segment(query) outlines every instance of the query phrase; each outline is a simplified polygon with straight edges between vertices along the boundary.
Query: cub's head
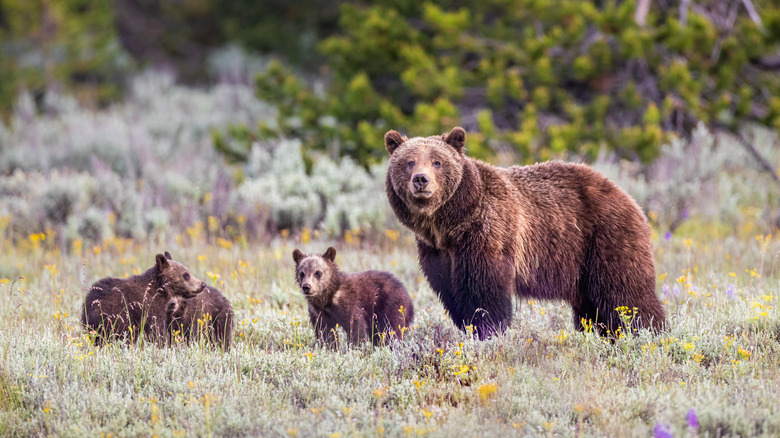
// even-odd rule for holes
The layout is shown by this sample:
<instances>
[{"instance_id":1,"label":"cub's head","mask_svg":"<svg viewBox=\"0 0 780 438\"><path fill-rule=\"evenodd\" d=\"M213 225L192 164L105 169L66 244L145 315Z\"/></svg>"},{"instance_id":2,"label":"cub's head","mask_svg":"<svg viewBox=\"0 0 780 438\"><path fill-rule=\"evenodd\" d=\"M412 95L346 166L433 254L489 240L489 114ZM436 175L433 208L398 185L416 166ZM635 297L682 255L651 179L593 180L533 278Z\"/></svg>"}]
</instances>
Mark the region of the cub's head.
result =
<instances>
[{"instance_id":1,"label":"cub's head","mask_svg":"<svg viewBox=\"0 0 780 438\"><path fill-rule=\"evenodd\" d=\"M295 270L296 280L301 288L301 292L308 298L321 296L324 293L331 291L333 282L338 273L338 269L335 263L336 250L330 246L325 253L321 255L304 255L300 250L296 249L292 253L296 266Z\"/></svg>"},{"instance_id":2,"label":"cub's head","mask_svg":"<svg viewBox=\"0 0 780 438\"><path fill-rule=\"evenodd\" d=\"M387 132L384 138L389 157L388 168L388 183L413 214L431 215L450 199L460 184L463 174L463 164L466 159L464 151L465 137L465 129L456 126L450 133L439 136L408 138L393 130Z\"/></svg>"},{"instance_id":3,"label":"cub's head","mask_svg":"<svg viewBox=\"0 0 780 438\"><path fill-rule=\"evenodd\" d=\"M168 292L173 297L180 296L186 298L191 298L196 296L202 292L206 287L206 283L200 280L193 275L187 267L180 263L172 260L170 253L166 251L164 255L159 253L156 257L156 264L158 276Z\"/></svg>"}]
</instances>

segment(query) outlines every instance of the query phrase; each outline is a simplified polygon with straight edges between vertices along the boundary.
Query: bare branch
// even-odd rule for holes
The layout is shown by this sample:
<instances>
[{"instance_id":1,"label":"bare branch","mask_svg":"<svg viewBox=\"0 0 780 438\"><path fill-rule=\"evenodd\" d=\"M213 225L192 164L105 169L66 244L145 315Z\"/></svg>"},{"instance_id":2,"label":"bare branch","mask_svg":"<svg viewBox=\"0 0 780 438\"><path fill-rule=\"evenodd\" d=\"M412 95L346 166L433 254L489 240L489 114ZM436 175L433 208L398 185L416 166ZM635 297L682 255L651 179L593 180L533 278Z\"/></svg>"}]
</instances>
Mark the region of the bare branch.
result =
<instances>
[{"instance_id":1,"label":"bare branch","mask_svg":"<svg viewBox=\"0 0 780 438\"><path fill-rule=\"evenodd\" d=\"M679 14L680 18L680 22L684 27L687 23L687 18L690 0L682 0L679 7L680 11Z\"/></svg>"},{"instance_id":2,"label":"bare branch","mask_svg":"<svg viewBox=\"0 0 780 438\"><path fill-rule=\"evenodd\" d=\"M751 0L742 0L743 5L744 4L747 11L752 21L756 24L758 28L763 30L763 26L760 17L754 7Z\"/></svg>"},{"instance_id":3,"label":"bare branch","mask_svg":"<svg viewBox=\"0 0 780 438\"><path fill-rule=\"evenodd\" d=\"M649 0L638 0L636 11L634 17L635 21L640 27L644 27L646 24L646 20L650 5L651 1Z\"/></svg>"},{"instance_id":4,"label":"bare branch","mask_svg":"<svg viewBox=\"0 0 780 438\"><path fill-rule=\"evenodd\" d=\"M778 55L768 56L760 58L755 61L756 66L763 69L770 70L775 70L780 69L780 54Z\"/></svg>"},{"instance_id":5,"label":"bare branch","mask_svg":"<svg viewBox=\"0 0 780 438\"><path fill-rule=\"evenodd\" d=\"M745 139L741 133L737 132L716 123L715 127L719 128L724 132L733 135L741 146L752 156L763 170L768 174L769 174L773 181L780 187L780 176L778 176L778 170L754 147L752 143Z\"/></svg>"}]
</instances>

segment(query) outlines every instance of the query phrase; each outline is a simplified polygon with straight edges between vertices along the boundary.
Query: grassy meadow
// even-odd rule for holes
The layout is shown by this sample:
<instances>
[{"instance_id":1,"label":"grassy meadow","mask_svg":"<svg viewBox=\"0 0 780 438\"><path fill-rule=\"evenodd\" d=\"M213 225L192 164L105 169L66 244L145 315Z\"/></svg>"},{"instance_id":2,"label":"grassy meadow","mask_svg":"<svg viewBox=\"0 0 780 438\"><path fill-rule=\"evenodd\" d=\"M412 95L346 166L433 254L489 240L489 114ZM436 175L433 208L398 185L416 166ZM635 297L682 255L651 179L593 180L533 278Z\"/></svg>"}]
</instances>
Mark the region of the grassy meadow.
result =
<instances>
[{"instance_id":1,"label":"grassy meadow","mask_svg":"<svg viewBox=\"0 0 780 438\"><path fill-rule=\"evenodd\" d=\"M670 326L661 334L644 332L609 342L591 333L574 332L568 304L517 300L514 324L502 335L481 343L456 330L419 270L412 234L397 222L384 196L384 162L366 168L349 159L308 150L295 137L253 141L245 161L231 164L214 149L214 132L230 132L234 124L273 120L275 108L257 99L246 84L222 84L200 90L177 85L169 75L149 74L136 78L125 101L97 112L64 95L48 94L41 108L29 94L21 96L9 123L0 128L0 436L510 436L780 436L780 340L778 238L770 226L778 211L779 189L734 140L713 135L704 127L665 146L653 164L641 165L604 153L592 164L637 199L653 225L658 292L666 303ZM203 345L161 347L148 343L94 347L78 324L87 289L100 277L138 274L153 265L155 255L166 250L231 299L237 316L233 344L228 354ZM337 261L345 271L380 269L392 272L405 284L414 301L416 320L401 342L385 348L348 348L342 339L338 352L317 344L308 321L306 305L294 282L292 249L322 253L330 244L338 247ZM777 132L746 127L749 137L771 163L780 163ZM243 143L224 146L245 151ZM520 162L513 154L503 164Z\"/></svg>"},{"instance_id":2,"label":"grassy meadow","mask_svg":"<svg viewBox=\"0 0 780 438\"><path fill-rule=\"evenodd\" d=\"M407 287L415 304L416 320L401 342L385 348L349 348L342 339L338 352L317 344L307 319L306 304L295 286L291 253L295 247L318 253L334 242L307 231L256 244L209 238L196 227L166 240L159 238L136 240L111 238L96 246L75 241L65 253L53 235L33 234L15 243L0 240L0 435L106 436L510 436L777 436L780 432L780 315L778 311L778 252L780 245L772 235L756 235L751 226L744 226L738 235L720 237L703 227L689 227L690 237L655 235L658 285L669 315L669 329L657 335L644 331L609 343L592 333L575 332L566 303L517 300L514 323L504 335L482 342L456 330L419 270L411 233L391 231L368 242L351 235L337 244L337 261L346 272L378 268L393 272ZM161 347L151 344L92 346L78 323L86 289L99 277L132 275L152 266L155 254L167 250L207 282L218 287L232 302L237 316L232 349L227 354L204 345Z\"/></svg>"}]
</instances>

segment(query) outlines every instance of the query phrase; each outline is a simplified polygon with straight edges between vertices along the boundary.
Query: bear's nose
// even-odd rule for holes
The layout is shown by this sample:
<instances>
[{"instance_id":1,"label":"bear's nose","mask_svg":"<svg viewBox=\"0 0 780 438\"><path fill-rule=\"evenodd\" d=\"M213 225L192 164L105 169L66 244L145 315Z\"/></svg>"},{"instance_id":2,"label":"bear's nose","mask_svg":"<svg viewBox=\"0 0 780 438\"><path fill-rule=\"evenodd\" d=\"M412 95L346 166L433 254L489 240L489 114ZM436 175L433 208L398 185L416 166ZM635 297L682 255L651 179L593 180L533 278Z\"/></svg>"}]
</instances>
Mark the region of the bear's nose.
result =
<instances>
[{"instance_id":1,"label":"bear's nose","mask_svg":"<svg viewBox=\"0 0 780 438\"><path fill-rule=\"evenodd\" d=\"M421 190L426 187L429 181L426 175L424 174L416 174L415 176L414 174L412 181L414 186L417 190Z\"/></svg>"},{"instance_id":2,"label":"bear's nose","mask_svg":"<svg viewBox=\"0 0 780 438\"><path fill-rule=\"evenodd\" d=\"M311 288L311 286L307 284L303 284L305 285L302 285L302 289L304 293L308 294L310 292Z\"/></svg>"}]
</instances>

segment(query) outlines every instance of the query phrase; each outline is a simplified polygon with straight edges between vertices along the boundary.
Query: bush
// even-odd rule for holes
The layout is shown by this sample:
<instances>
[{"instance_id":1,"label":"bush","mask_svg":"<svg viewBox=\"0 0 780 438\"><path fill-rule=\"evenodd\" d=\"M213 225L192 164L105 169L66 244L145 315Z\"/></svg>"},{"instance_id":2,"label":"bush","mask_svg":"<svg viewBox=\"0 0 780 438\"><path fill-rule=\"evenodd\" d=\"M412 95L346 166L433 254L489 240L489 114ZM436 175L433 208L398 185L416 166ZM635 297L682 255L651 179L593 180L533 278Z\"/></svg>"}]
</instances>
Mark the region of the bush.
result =
<instances>
[{"instance_id":1,"label":"bush","mask_svg":"<svg viewBox=\"0 0 780 438\"><path fill-rule=\"evenodd\" d=\"M28 93L21 96L8 126L0 123L0 216L10 221L3 231L16 242L42 232L67 248L77 239L96 244L107 238L140 238L201 227L208 231L208 238L253 239L281 231L298 232L305 228L320 229L337 238L347 230L369 232L393 225L393 216L382 197L384 174L378 167L369 172L349 159L334 161L321 154L303 153L299 140L275 139L253 143L246 153L246 163L236 168L226 163L211 145L210 134L230 130L235 124L270 120L275 113L274 109L255 98L247 86L220 84L204 91L175 85L171 76L149 73L136 78L127 102L101 111L90 111L66 96L47 94L43 114Z\"/></svg>"},{"instance_id":2,"label":"bush","mask_svg":"<svg viewBox=\"0 0 780 438\"><path fill-rule=\"evenodd\" d=\"M700 121L733 132L747 120L771 127L780 127L780 100L772 97L780 93L780 79L764 65L778 49L778 40L772 30L780 17L780 9L771 2L758 2L767 28L762 28L740 7L731 26L720 8L689 8L685 21L677 15L679 9L653 3L643 26L635 22L636 2L526 1L518 2L464 2L456 10L448 0L417 3L376 2L369 6L352 1L342 4L339 20L340 32L319 44L332 74L323 93L277 62L257 77L257 96L280 106L276 127L249 128L250 136L281 135L302 139L304 147L347 154L365 166L384 157L382 135L391 127L416 135L438 135L458 124L487 136L472 145L472 155L489 158L501 151L513 150L525 163L571 153L593 159L604 146L624 157L648 162L658 155L661 145L679 136L687 137Z\"/></svg>"},{"instance_id":3,"label":"bush","mask_svg":"<svg viewBox=\"0 0 780 438\"><path fill-rule=\"evenodd\" d=\"M384 169L376 168L368 172L348 158L335 162L324 156L317 157L309 175L302 155L300 141L282 140L270 152L258 143L254 145L244 169L247 179L237 188L233 202L234 209L249 207L249 211L266 211L270 217L272 227L277 231L284 229L291 231L320 228L332 236L340 236L347 231L377 232L393 225L393 215L384 197Z\"/></svg>"}]
</instances>

